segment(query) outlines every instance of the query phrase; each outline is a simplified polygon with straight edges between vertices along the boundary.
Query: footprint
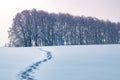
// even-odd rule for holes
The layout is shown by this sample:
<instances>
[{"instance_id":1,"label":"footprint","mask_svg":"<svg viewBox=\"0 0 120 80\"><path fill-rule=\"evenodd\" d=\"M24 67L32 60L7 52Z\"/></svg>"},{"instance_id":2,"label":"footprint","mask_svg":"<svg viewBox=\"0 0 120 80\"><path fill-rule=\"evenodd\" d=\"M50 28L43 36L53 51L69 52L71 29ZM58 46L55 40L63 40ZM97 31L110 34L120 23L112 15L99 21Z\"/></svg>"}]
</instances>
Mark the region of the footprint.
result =
<instances>
[{"instance_id":1,"label":"footprint","mask_svg":"<svg viewBox=\"0 0 120 80\"><path fill-rule=\"evenodd\" d=\"M51 52L41 49L40 50L46 53L46 58L40 61L36 62L30 66L24 71L18 75L20 78L20 80L37 80L35 79L34 78L32 75L35 70L38 69L40 64L46 62L52 58Z\"/></svg>"}]
</instances>

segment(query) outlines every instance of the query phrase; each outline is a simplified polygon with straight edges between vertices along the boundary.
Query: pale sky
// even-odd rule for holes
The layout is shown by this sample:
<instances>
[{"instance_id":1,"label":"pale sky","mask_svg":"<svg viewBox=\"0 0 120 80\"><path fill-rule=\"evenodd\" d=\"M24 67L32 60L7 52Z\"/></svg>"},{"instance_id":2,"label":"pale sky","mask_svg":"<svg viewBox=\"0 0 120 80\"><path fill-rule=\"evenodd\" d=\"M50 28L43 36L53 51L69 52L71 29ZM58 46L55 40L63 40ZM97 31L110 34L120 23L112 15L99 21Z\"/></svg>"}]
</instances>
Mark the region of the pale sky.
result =
<instances>
[{"instance_id":1,"label":"pale sky","mask_svg":"<svg viewBox=\"0 0 120 80\"><path fill-rule=\"evenodd\" d=\"M115 22L120 22L120 0L0 0L0 46L4 46L4 44L8 42L8 35L7 30L8 32L9 27L11 27L12 23L12 19L15 17L16 13L21 12L23 10L27 9L31 9L36 8L38 10L43 10L49 12L53 12L58 13L60 12L65 13L69 13L73 15L82 16L80 15L89 16L96 17L100 19L109 20Z\"/></svg>"}]
</instances>

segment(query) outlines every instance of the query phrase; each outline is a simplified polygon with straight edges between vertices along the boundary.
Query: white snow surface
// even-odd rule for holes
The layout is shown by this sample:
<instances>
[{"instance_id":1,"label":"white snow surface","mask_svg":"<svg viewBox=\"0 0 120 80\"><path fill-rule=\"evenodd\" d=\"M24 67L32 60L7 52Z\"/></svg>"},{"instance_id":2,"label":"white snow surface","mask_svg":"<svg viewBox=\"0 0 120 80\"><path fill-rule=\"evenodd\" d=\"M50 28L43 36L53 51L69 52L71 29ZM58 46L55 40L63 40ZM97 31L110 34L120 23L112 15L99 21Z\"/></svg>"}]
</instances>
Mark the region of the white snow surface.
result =
<instances>
[{"instance_id":1,"label":"white snow surface","mask_svg":"<svg viewBox=\"0 0 120 80\"><path fill-rule=\"evenodd\" d=\"M39 68L32 73L32 74L36 80L120 80L120 45L81 45L79 46L63 46L45 47L32 47L24 48L26 47L16 48L0 48L0 80L20 80L19 76L17 75L26 69L31 65L38 61L43 61L41 60L46 59L46 52L40 50L42 49L48 51L50 51L52 55L52 59L43 63L39 65Z\"/></svg>"}]
</instances>

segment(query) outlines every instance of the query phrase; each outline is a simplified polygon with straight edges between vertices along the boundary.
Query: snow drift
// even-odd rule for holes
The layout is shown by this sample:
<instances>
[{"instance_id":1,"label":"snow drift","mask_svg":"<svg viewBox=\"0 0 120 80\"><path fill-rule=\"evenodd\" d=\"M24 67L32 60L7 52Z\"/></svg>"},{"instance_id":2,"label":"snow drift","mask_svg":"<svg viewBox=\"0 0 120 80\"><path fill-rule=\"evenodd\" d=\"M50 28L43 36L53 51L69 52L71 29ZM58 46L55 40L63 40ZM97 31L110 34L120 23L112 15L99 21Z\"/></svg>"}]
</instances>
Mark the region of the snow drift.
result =
<instances>
[{"instance_id":1,"label":"snow drift","mask_svg":"<svg viewBox=\"0 0 120 80\"><path fill-rule=\"evenodd\" d=\"M23 80L23 78L21 79L19 75L29 69L31 66L31 65L35 67L32 67L33 68L37 68L29 75L32 75L32 80L36 79L37 80L120 80L120 75L119 77L120 72L120 68L119 70L120 64L120 45L84 45L80 46L68 46L44 47L37 47L23 48L25 47L19 48L0 48L0 80ZM35 62L36 64L39 63L38 66L35 66ZM43 63L41 64L40 65L40 60ZM31 80L29 79L27 78L26 80ZM46 58L47 60L47 61L45 60ZM49 62L48 60L49 58Z\"/></svg>"}]
</instances>

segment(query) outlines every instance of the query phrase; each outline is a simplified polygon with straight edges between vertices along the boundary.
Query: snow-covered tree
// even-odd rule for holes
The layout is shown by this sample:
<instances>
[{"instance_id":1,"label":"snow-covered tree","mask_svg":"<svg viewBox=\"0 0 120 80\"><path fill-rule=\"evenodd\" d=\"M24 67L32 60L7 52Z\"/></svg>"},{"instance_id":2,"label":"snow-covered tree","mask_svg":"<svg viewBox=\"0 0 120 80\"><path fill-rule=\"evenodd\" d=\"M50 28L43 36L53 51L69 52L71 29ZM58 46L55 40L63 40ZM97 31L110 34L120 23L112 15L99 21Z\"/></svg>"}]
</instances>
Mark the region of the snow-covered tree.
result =
<instances>
[{"instance_id":1,"label":"snow-covered tree","mask_svg":"<svg viewBox=\"0 0 120 80\"><path fill-rule=\"evenodd\" d=\"M9 46L14 46L18 47L23 46L27 47L30 46L49 46L66 45L78 45L97 44L116 44L120 43L120 23L116 23L108 21L100 20L96 18L91 17L77 16L73 16L69 14L59 13L59 14L44 12L46 11L38 11L35 9L31 9L33 10L25 10L17 14L13 20L13 22L12 27L9 29L8 34L9 32L9 40L10 38Z\"/></svg>"}]
</instances>

